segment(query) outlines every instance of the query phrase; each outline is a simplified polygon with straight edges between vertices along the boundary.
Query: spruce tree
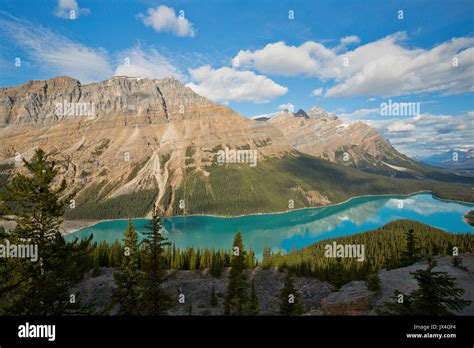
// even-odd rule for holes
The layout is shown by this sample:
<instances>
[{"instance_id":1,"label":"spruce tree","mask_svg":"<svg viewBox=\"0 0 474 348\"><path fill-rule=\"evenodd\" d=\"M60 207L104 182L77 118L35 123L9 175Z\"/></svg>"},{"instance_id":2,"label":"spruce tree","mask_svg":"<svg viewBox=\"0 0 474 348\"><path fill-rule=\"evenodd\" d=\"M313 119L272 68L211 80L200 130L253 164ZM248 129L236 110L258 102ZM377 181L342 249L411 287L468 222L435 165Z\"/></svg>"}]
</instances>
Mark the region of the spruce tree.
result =
<instances>
[{"instance_id":1,"label":"spruce tree","mask_svg":"<svg viewBox=\"0 0 474 348\"><path fill-rule=\"evenodd\" d=\"M259 313L259 307L258 298L256 292L255 284L255 280L253 277L251 284L251 289L250 294L249 305L248 314L251 315L258 315Z\"/></svg>"},{"instance_id":2,"label":"spruce tree","mask_svg":"<svg viewBox=\"0 0 474 348\"><path fill-rule=\"evenodd\" d=\"M272 263L271 256L271 252L270 248L266 247L265 247L263 251L262 266L263 269L267 269L271 268Z\"/></svg>"},{"instance_id":3,"label":"spruce tree","mask_svg":"<svg viewBox=\"0 0 474 348\"><path fill-rule=\"evenodd\" d=\"M247 311L248 301L248 289L246 272L246 255L243 244L242 236L239 231L235 236L233 243L231 262L231 268L229 274L227 291L224 304L224 311L225 315L245 315Z\"/></svg>"},{"instance_id":4,"label":"spruce tree","mask_svg":"<svg viewBox=\"0 0 474 348\"><path fill-rule=\"evenodd\" d=\"M403 266L407 266L413 264L421 258L420 251L421 253L421 248L418 247L418 242L413 229L409 229L406 233L406 244L405 249L401 253L400 264Z\"/></svg>"},{"instance_id":5,"label":"spruce tree","mask_svg":"<svg viewBox=\"0 0 474 348\"><path fill-rule=\"evenodd\" d=\"M138 247L137 234L134 229L130 218L129 218L127 228L124 233L124 254L122 258L122 263L118 271L114 273L114 276L117 287L114 292L114 303L118 304L118 315L134 315L138 314L139 279L140 275L138 269Z\"/></svg>"},{"instance_id":6,"label":"spruce tree","mask_svg":"<svg viewBox=\"0 0 474 348\"><path fill-rule=\"evenodd\" d=\"M214 277L219 278L222 272L222 262L221 258L220 253L216 253L212 259L212 263L210 271L210 274Z\"/></svg>"},{"instance_id":7,"label":"spruce tree","mask_svg":"<svg viewBox=\"0 0 474 348\"><path fill-rule=\"evenodd\" d=\"M161 234L162 228L161 218L160 218L158 209L155 205L151 222L145 226L149 231L143 233L146 237L145 241L146 258L144 264L144 271L141 280L140 295L139 299L140 307L140 313L144 315L164 315L171 306L171 298L163 291L162 286L165 274L164 271L165 260L163 255L165 246L171 245Z\"/></svg>"},{"instance_id":8,"label":"spruce tree","mask_svg":"<svg viewBox=\"0 0 474 348\"><path fill-rule=\"evenodd\" d=\"M456 287L456 283L455 278L451 277L445 272L433 272L433 268L437 265L435 261L430 261L427 270L418 270L411 273L417 281L418 285L418 289L414 290L411 294L405 295L399 292L395 293L394 300L401 294L403 295L403 303L401 304L396 301L385 304L385 310L379 312L383 314L408 315L453 315L465 307L470 305L471 301L464 300L462 297L464 290Z\"/></svg>"},{"instance_id":9,"label":"spruce tree","mask_svg":"<svg viewBox=\"0 0 474 348\"><path fill-rule=\"evenodd\" d=\"M280 315L299 315L303 314L303 307L299 300L299 296L298 292L294 286L294 282L292 272L288 269L285 278L284 285L280 293Z\"/></svg>"},{"instance_id":10,"label":"spruce tree","mask_svg":"<svg viewBox=\"0 0 474 348\"><path fill-rule=\"evenodd\" d=\"M0 211L16 223L15 229L4 233L4 240L12 244L27 244L37 249L37 261L21 258L4 260L3 268L7 268L8 272L0 285L0 312L11 315L57 315L79 313L79 303L71 303L71 289L81 278L87 266L82 260L85 255L90 252L90 239L77 242L67 243L61 234L60 227L63 215L74 196L74 192L67 194L66 181L57 179L59 170L55 162L41 149L36 149L31 161L23 160L26 174L18 174L7 184L0 197Z\"/></svg>"}]
</instances>

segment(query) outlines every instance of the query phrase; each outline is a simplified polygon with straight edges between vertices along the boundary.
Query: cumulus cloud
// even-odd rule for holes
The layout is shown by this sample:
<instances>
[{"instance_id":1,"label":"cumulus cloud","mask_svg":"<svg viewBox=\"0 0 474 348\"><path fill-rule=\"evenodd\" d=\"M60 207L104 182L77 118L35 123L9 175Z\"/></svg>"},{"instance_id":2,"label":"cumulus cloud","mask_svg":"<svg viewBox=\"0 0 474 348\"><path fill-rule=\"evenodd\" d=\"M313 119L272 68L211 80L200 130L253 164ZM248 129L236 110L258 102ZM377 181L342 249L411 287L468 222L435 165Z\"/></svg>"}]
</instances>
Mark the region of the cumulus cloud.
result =
<instances>
[{"instance_id":1,"label":"cumulus cloud","mask_svg":"<svg viewBox=\"0 0 474 348\"><path fill-rule=\"evenodd\" d=\"M168 32L181 37L194 37L196 31L194 28L192 23L182 16L177 16L174 8L173 8L162 5L155 8L149 8L147 11L147 15L141 14L138 15L145 25L151 27L158 32Z\"/></svg>"},{"instance_id":2,"label":"cumulus cloud","mask_svg":"<svg viewBox=\"0 0 474 348\"><path fill-rule=\"evenodd\" d=\"M89 15L91 11L87 8L79 8L79 6L76 0L58 0L58 3L56 8L54 14L58 17L66 19L74 19L72 18L71 17L71 11L73 11L75 19L79 18L82 15Z\"/></svg>"},{"instance_id":3,"label":"cumulus cloud","mask_svg":"<svg viewBox=\"0 0 474 348\"><path fill-rule=\"evenodd\" d=\"M416 127L414 124L410 123L406 123L403 121L395 121L387 126L387 131L393 133L406 132L411 131L416 129Z\"/></svg>"},{"instance_id":4,"label":"cumulus cloud","mask_svg":"<svg viewBox=\"0 0 474 348\"><path fill-rule=\"evenodd\" d=\"M351 113L344 113L340 115L343 118L355 118L357 119L362 118L369 115L380 114L380 108L363 108L354 111Z\"/></svg>"},{"instance_id":5,"label":"cumulus cloud","mask_svg":"<svg viewBox=\"0 0 474 348\"><path fill-rule=\"evenodd\" d=\"M466 150L474 148L474 139L471 134L474 134L474 112L467 112L469 113L458 115L442 115L422 114L414 117L399 119L379 119L365 121L371 126L375 128L399 150L404 153L410 156L418 156L422 157L455 149L459 149Z\"/></svg>"},{"instance_id":6,"label":"cumulus cloud","mask_svg":"<svg viewBox=\"0 0 474 348\"><path fill-rule=\"evenodd\" d=\"M415 93L435 92L445 94L456 94L474 91L472 80L474 72L474 38L470 37L455 38L429 49L413 48L406 47L407 36L405 32L399 32L358 47L352 51L340 52L340 46L330 49L317 42L309 41L299 46L291 46L281 42L268 44L264 47L255 51L241 50L237 55L241 68L254 69L263 73L285 76L294 76L299 75L316 77L320 79L334 81L335 85L328 89L325 95L329 97L374 96L397 96Z\"/></svg>"},{"instance_id":7,"label":"cumulus cloud","mask_svg":"<svg viewBox=\"0 0 474 348\"><path fill-rule=\"evenodd\" d=\"M195 92L204 96L214 101L229 101L246 102L263 103L267 102L271 99L285 94L289 90L264 76L258 75L251 71L239 71L232 68L224 67L217 69L213 69L208 64L195 69L188 69L189 73L193 82L187 84L188 87L192 88Z\"/></svg>"},{"instance_id":8,"label":"cumulus cloud","mask_svg":"<svg viewBox=\"0 0 474 348\"><path fill-rule=\"evenodd\" d=\"M271 44L268 44L262 49L254 51L245 50L241 50L234 59L238 60L241 67L254 68L263 73L287 76L303 75L312 76L318 76L322 73L321 70L326 62L336 57L335 53L325 47L321 44L316 42L307 42L300 46L288 46L283 41Z\"/></svg>"},{"instance_id":9,"label":"cumulus cloud","mask_svg":"<svg viewBox=\"0 0 474 348\"><path fill-rule=\"evenodd\" d=\"M89 82L107 78L112 75L112 70L109 63L108 53L102 48L91 48L71 40L66 37L45 28L37 26L33 26L27 22L18 20L6 20L0 18L0 31L15 42L15 44L22 49L38 64L39 68L56 75L65 75L73 77L85 82Z\"/></svg>"},{"instance_id":10,"label":"cumulus cloud","mask_svg":"<svg viewBox=\"0 0 474 348\"><path fill-rule=\"evenodd\" d=\"M294 112L294 105L291 103L285 103L287 104L282 104L278 106L278 109L283 111Z\"/></svg>"},{"instance_id":11,"label":"cumulus cloud","mask_svg":"<svg viewBox=\"0 0 474 348\"><path fill-rule=\"evenodd\" d=\"M154 49L150 49L145 51L140 47L136 47L122 52L119 55L120 66L119 64L115 71L115 75L120 75L132 77L143 77L154 78L173 77L184 82L185 77L169 60Z\"/></svg>"},{"instance_id":12,"label":"cumulus cloud","mask_svg":"<svg viewBox=\"0 0 474 348\"><path fill-rule=\"evenodd\" d=\"M313 90L311 94L314 96L318 97L322 95L323 93L323 88L317 88Z\"/></svg>"},{"instance_id":13,"label":"cumulus cloud","mask_svg":"<svg viewBox=\"0 0 474 348\"><path fill-rule=\"evenodd\" d=\"M361 41L359 37L355 35L349 35L351 36L347 36L340 39L340 43L346 45L352 44L355 43L359 43Z\"/></svg>"}]
</instances>

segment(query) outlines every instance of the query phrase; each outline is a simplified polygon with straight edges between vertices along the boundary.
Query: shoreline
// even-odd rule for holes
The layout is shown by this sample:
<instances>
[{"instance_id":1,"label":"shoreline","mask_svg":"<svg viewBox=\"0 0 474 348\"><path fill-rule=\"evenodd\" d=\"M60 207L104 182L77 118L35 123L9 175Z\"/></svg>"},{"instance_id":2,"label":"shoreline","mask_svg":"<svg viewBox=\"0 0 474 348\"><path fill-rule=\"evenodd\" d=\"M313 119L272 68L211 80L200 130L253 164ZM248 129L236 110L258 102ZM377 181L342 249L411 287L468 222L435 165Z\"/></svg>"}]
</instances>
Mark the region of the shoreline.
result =
<instances>
[{"instance_id":1,"label":"shoreline","mask_svg":"<svg viewBox=\"0 0 474 348\"><path fill-rule=\"evenodd\" d=\"M402 197L407 198L416 195L429 193L433 198L441 201L461 203L474 206L474 203L446 199L440 198L433 194L432 191L426 190L422 190L406 194L394 194L372 195L361 195L352 197L342 202L320 206L298 208L284 211L264 213L255 213L227 216L208 214L195 214L185 215L165 216L161 217L164 219L176 217L210 217L223 219L247 217L247 216L270 215L279 215L309 209L318 209L334 207L348 203L353 200L360 198L379 197L381 198L386 197ZM88 220L64 220L61 227L65 229L63 235L69 235L84 228L91 227L103 222L123 220L128 220L128 218L118 218L114 219L100 219L96 220L92 219ZM142 217L135 217L131 219L146 219L146 216Z\"/></svg>"}]
</instances>

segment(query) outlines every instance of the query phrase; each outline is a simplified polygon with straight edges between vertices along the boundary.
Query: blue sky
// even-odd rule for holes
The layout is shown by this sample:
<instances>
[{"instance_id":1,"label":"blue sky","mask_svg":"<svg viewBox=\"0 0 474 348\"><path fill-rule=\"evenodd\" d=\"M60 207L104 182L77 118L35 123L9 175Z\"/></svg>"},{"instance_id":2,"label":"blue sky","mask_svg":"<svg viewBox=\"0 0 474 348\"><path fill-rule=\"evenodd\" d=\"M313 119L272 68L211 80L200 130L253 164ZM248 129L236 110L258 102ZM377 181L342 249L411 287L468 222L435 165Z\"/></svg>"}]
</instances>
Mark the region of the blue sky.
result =
<instances>
[{"instance_id":1,"label":"blue sky","mask_svg":"<svg viewBox=\"0 0 474 348\"><path fill-rule=\"evenodd\" d=\"M203 0L199 1L102 1L72 0L38 1L0 0L0 86L18 85L32 79L45 79L60 75L68 75L87 83L119 75L155 77L173 76L208 98L228 105L243 115L249 116L277 112L281 105L292 104L296 110L316 105L342 116L347 122L362 119L374 126L398 148L411 155L421 155L453 148L473 148L474 112L474 1L468 1L262 1ZM407 117L380 117L380 104L390 99L395 102L419 102L422 115ZM15 58L21 58L21 66L15 66ZM71 9L76 18L70 19ZM458 66L452 66L455 57Z\"/></svg>"}]
</instances>

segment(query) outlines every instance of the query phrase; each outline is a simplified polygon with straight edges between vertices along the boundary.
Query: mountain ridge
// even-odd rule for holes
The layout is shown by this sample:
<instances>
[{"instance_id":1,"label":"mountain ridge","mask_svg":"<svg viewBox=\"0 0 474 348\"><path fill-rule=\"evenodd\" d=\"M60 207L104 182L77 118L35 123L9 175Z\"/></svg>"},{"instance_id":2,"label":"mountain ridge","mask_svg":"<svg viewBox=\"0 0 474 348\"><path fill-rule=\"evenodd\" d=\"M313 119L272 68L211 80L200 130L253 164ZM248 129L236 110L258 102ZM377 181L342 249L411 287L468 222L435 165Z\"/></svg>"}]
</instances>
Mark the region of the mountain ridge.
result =
<instances>
[{"instance_id":1,"label":"mountain ridge","mask_svg":"<svg viewBox=\"0 0 474 348\"><path fill-rule=\"evenodd\" d=\"M107 210L112 203L122 210L121 217L130 213L126 204L139 206L134 214L146 215L155 201L166 214L209 213L249 213L251 208L255 211L281 211L292 199L298 207L330 204L349 198L328 176L339 178L348 185L352 182L365 182L349 191L355 194L392 193L408 193L418 191L414 182L403 182L406 187L397 189L400 185L395 178L378 176L395 171L401 172L394 176L416 179L416 176L399 170L406 162L417 164L399 153L379 136L376 131L360 121L346 127L336 116L316 107L306 112L302 110L299 115L283 112L265 121L253 120L240 115L226 106L213 103L172 78L157 79L118 77L82 86L79 81L68 77L58 77L50 80L31 81L17 87L0 88L0 165L11 166L10 174L22 171L18 157L30 159L35 148L42 147L58 159L61 166L60 174L70 182L70 190L78 190L78 209L72 215L90 208ZM245 163L238 162L218 164L216 160L219 151L232 149L245 155L246 151L258 152L258 166L251 168ZM373 174L365 174L357 167L367 162L367 156L378 161L374 166L361 169ZM393 166L384 172L375 170L381 162ZM424 183L422 189L431 189L431 183ZM300 121L309 123L300 129ZM340 158L349 153L349 161ZM182 199L188 205L180 208Z\"/></svg>"}]
</instances>

